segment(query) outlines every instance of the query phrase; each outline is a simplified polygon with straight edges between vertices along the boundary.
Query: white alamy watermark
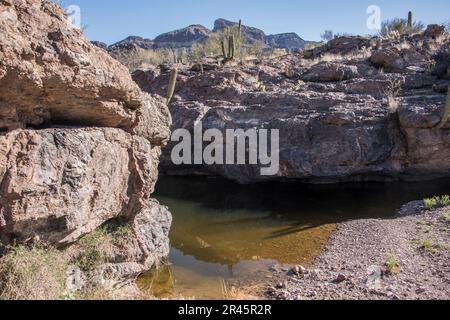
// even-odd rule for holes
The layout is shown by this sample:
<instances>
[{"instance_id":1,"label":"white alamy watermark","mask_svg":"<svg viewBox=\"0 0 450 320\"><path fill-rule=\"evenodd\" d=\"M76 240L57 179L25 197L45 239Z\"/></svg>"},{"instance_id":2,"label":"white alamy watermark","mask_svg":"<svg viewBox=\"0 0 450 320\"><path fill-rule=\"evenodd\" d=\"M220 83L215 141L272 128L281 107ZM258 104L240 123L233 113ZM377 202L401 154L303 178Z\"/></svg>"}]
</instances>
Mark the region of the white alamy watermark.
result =
<instances>
[{"instance_id":1,"label":"white alamy watermark","mask_svg":"<svg viewBox=\"0 0 450 320\"><path fill-rule=\"evenodd\" d=\"M81 9L79 6L75 5L69 5L66 10L66 12L68 16L68 22L70 26L81 29L82 28L81 19Z\"/></svg>"},{"instance_id":2,"label":"white alamy watermark","mask_svg":"<svg viewBox=\"0 0 450 320\"><path fill-rule=\"evenodd\" d=\"M224 133L218 129L209 129L203 132L203 124L200 122L194 126L194 131L193 136L187 129L178 129L174 131L171 137L171 142L179 142L172 148L171 159L174 165L257 165L261 166L260 173L263 176L273 176L279 173L279 129L250 129L246 130L240 129L226 129Z\"/></svg>"},{"instance_id":3,"label":"white alamy watermark","mask_svg":"<svg viewBox=\"0 0 450 320\"><path fill-rule=\"evenodd\" d=\"M367 28L370 30L374 30L378 31L381 30L382 25L381 14L381 8L377 5L370 5L367 9L367 13L369 16L367 20Z\"/></svg>"}]
</instances>

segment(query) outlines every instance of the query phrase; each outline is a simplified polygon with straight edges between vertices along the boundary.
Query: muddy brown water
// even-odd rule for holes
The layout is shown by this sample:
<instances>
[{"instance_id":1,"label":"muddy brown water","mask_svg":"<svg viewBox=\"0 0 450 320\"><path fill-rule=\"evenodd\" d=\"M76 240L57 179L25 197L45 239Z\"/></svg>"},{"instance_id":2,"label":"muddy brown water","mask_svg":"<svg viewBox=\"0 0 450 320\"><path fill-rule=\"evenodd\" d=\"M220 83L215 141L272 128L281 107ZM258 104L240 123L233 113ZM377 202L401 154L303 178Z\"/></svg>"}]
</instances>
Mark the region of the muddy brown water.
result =
<instances>
[{"instance_id":1,"label":"muddy brown water","mask_svg":"<svg viewBox=\"0 0 450 320\"><path fill-rule=\"evenodd\" d=\"M227 293L228 284L248 283L271 277L271 269L287 267L298 264L308 265L321 251L337 223L353 219L378 218L388 218L393 216L399 207L407 202L450 192L450 179L423 182L385 183L359 183L328 185L308 185L297 183L267 183L255 185L240 185L218 179L191 177L162 177L158 183L157 190L154 197L169 208L173 215L173 223L170 236L171 252L168 264L158 270L152 270L139 278L138 285L143 291L161 298L222 299Z\"/></svg>"}]
</instances>

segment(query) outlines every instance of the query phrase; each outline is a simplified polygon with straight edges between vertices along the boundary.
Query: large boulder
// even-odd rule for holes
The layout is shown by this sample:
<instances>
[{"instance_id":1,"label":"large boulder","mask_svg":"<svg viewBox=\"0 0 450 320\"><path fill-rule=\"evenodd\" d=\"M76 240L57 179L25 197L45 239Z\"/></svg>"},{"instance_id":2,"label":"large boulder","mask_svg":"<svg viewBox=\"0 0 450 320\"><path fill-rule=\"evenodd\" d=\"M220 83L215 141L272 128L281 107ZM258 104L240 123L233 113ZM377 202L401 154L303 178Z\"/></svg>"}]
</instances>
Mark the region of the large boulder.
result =
<instances>
[{"instance_id":1,"label":"large boulder","mask_svg":"<svg viewBox=\"0 0 450 320\"><path fill-rule=\"evenodd\" d=\"M133 81L126 68L84 37L81 30L71 24L63 10L50 0L2 0L0 6L0 244L5 245L18 242L39 241L62 246L71 245L103 224L118 217L124 218L131 226L134 236L126 247L133 248L138 244L140 255L127 252L129 264L136 257L141 272L168 254L168 230L170 226L170 213L150 198L158 176L158 165L161 148L169 141L171 116L162 98L143 93Z\"/></svg>"},{"instance_id":2,"label":"large boulder","mask_svg":"<svg viewBox=\"0 0 450 320\"><path fill-rule=\"evenodd\" d=\"M349 66L344 64L324 62L325 63L320 63L312 67L304 74L301 77L302 80L312 82L337 82L352 79L358 77L358 70L356 66Z\"/></svg>"},{"instance_id":3,"label":"large boulder","mask_svg":"<svg viewBox=\"0 0 450 320\"><path fill-rule=\"evenodd\" d=\"M141 92L132 80L127 69L103 50L93 45L85 39L80 29L70 24L63 10L50 1L22 0L5 0L0 3L0 44L0 130L31 127L38 127L59 124L66 124L82 126L102 126L122 128L128 130L134 126L137 119L138 110L147 107L149 98Z\"/></svg>"},{"instance_id":4,"label":"large boulder","mask_svg":"<svg viewBox=\"0 0 450 320\"><path fill-rule=\"evenodd\" d=\"M102 224L118 215L129 216L136 215L146 204L153 190L158 174L157 170L160 147L152 147L148 140L137 136L133 136L119 129L107 128L87 128L85 129L49 129L36 131L16 130L0 137L0 216L1 238L4 243L30 240L34 237L53 243L72 243L81 236L94 230Z\"/></svg>"}]
</instances>

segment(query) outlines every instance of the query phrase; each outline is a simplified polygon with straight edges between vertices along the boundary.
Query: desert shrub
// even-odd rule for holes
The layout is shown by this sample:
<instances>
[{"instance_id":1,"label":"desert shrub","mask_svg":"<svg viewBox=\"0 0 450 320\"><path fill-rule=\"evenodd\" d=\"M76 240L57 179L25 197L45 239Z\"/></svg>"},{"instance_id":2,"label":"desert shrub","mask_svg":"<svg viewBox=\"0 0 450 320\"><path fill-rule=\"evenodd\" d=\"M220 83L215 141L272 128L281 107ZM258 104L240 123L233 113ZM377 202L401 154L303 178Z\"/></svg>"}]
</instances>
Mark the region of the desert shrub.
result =
<instances>
[{"instance_id":1,"label":"desert shrub","mask_svg":"<svg viewBox=\"0 0 450 320\"><path fill-rule=\"evenodd\" d=\"M397 111L398 107L398 100L397 98L404 84L404 82L400 80L391 80L384 90L383 91L385 98L385 102L387 105L388 109L391 113L395 113Z\"/></svg>"},{"instance_id":2,"label":"desert shrub","mask_svg":"<svg viewBox=\"0 0 450 320\"><path fill-rule=\"evenodd\" d=\"M323 41L327 42L333 39L334 37L334 32L331 30L325 30L323 34L321 34L321 37Z\"/></svg>"},{"instance_id":3,"label":"desert shrub","mask_svg":"<svg viewBox=\"0 0 450 320\"><path fill-rule=\"evenodd\" d=\"M66 279L66 274L68 267L68 261L65 255L56 249L37 246L29 247L20 245L8 249L7 253L0 259L0 300L58 300L63 298L65 293Z\"/></svg>"},{"instance_id":4,"label":"desert shrub","mask_svg":"<svg viewBox=\"0 0 450 320\"><path fill-rule=\"evenodd\" d=\"M391 275L397 274L400 272L400 268L396 258L395 255L391 253L391 254L388 255L385 264L386 268L386 272L389 274L393 274Z\"/></svg>"},{"instance_id":5,"label":"desert shrub","mask_svg":"<svg viewBox=\"0 0 450 320\"><path fill-rule=\"evenodd\" d=\"M264 45L263 42L258 40L259 41L256 41L249 47L245 50L245 55L254 56L255 56L259 59L261 59L262 58L264 53L263 48Z\"/></svg>"},{"instance_id":6,"label":"desert shrub","mask_svg":"<svg viewBox=\"0 0 450 320\"><path fill-rule=\"evenodd\" d=\"M82 271L93 271L104 263L105 263L105 254L107 251L107 247L111 242L107 232L104 228L99 228L99 229L84 237L78 243L81 249L81 255L77 259L76 263Z\"/></svg>"},{"instance_id":7,"label":"desert shrub","mask_svg":"<svg viewBox=\"0 0 450 320\"><path fill-rule=\"evenodd\" d=\"M172 50L168 50L164 49L160 50L147 50L137 47L130 49L115 50L111 55L123 64L132 72L133 72L139 69L147 69L151 66L158 65L166 63L173 63L175 59L176 52Z\"/></svg>"},{"instance_id":8,"label":"desert shrub","mask_svg":"<svg viewBox=\"0 0 450 320\"><path fill-rule=\"evenodd\" d=\"M446 245L441 243L435 243L431 240L427 239L424 239L420 241L419 249L420 249L425 253L434 254L438 254L441 250L446 249Z\"/></svg>"},{"instance_id":9,"label":"desert shrub","mask_svg":"<svg viewBox=\"0 0 450 320\"><path fill-rule=\"evenodd\" d=\"M279 48L275 48L271 50L269 55L271 58L275 58L287 55L288 54L286 50L286 49Z\"/></svg>"},{"instance_id":10,"label":"desert shrub","mask_svg":"<svg viewBox=\"0 0 450 320\"><path fill-rule=\"evenodd\" d=\"M422 22L418 21L414 21L412 24L412 28L408 28L408 19L395 18L395 19L384 21L381 28L380 35L384 37L389 37L393 34L398 32L400 35L407 34L412 34L420 32L424 30L426 26Z\"/></svg>"},{"instance_id":11,"label":"desert shrub","mask_svg":"<svg viewBox=\"0 0 450 320\"><path fill-rule=\"evenodd\" d=\"M80 255L76 259L75 264L82 270L86 272L94 271L99 267L106 262L108 254L113 250L114 246L119 246L123 244L123 240L133 235L132 227L127 220L118 218L108 222L98 229L82 238L78 243Z\"/></svg>"},{"instance_id":12,"label":"desert shrub","mask_svg":"<svg viewBox=\"0 0 450 320\"><path fill-rule=\"evenodd\" d=\"M450 196L446 195L440 197L438 196L431 198L427 198L422 201L424 201L424 205L427 210L431 210L443 207L450 206Z\"/></svg>"},{"instance_id":13,"label":"desert shrub","mask_svg":"<svg viewBox=\"0 0 450 320\"><path fill-rule=\"evenodd\" d=\"M432 74L439 77L440 78L446 78L447 76L447 71L450 66L450 43L445 43L433 58L434 61L436 62L433 71L432 69Z\"/></svg>"},{"instance_id":14,"label":"desert shrub","mask_svg":"<svg viewBox=\"0 0 450 320\"><path fill-rule=\"evenodd\" d=\"M446 212L442 214L442 220L447 223L450 223L450 212Z\"/></svg>"},{"instance_id":15,"label":"desert shrub","mask_svg":"<svg viewBox=\"0 0 450 320\"><path fill-rule=\"evenodd\" d=\"M316 48L322 47L325 44L323 43L316 43L310 42L305 45L304 51L312 50Z\"/></svg>"}]
</instances>

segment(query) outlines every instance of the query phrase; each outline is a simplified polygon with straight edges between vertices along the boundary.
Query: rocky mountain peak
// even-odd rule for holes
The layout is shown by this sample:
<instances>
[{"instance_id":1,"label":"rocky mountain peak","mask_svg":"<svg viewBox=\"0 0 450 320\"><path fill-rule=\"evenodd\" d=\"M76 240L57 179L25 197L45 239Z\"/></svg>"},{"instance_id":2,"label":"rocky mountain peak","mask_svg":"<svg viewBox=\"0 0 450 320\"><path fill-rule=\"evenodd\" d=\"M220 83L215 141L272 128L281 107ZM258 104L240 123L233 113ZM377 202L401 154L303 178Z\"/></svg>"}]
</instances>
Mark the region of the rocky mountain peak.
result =
<instances>
[{"instance_id":1,"label":"rocky mountain peak","mask_svg":"<svg viewBox=\"0 0 450 320\"><path fill-rule=\"evenodd\" d=\"M196 25L191 25L185 28L180 29L163 34L156 37L154 41L157 47L189 47L196 43L201 43L205 41L211 35L211 30L201 25L195 24Z\"/></svg>"},{"instance_id":2,"label":"rocky mountain peak","mask_svg":"<svg viewBox=\"0 0 450 320\"><path fill-rule=\"evenodd\" d=\"M257 28L244 25L242 25L242 32L243 36L247 43L252 44L253 44L258 41L260 41L264 43L266 42L266 36L265 32ZM238 22L233 22L225 19L219 18L221 19L217 19L214 23L214 27L213 32L219 32L224 30L227 28L232 27L238 25Z\"/></svg>"}]
</instances>

